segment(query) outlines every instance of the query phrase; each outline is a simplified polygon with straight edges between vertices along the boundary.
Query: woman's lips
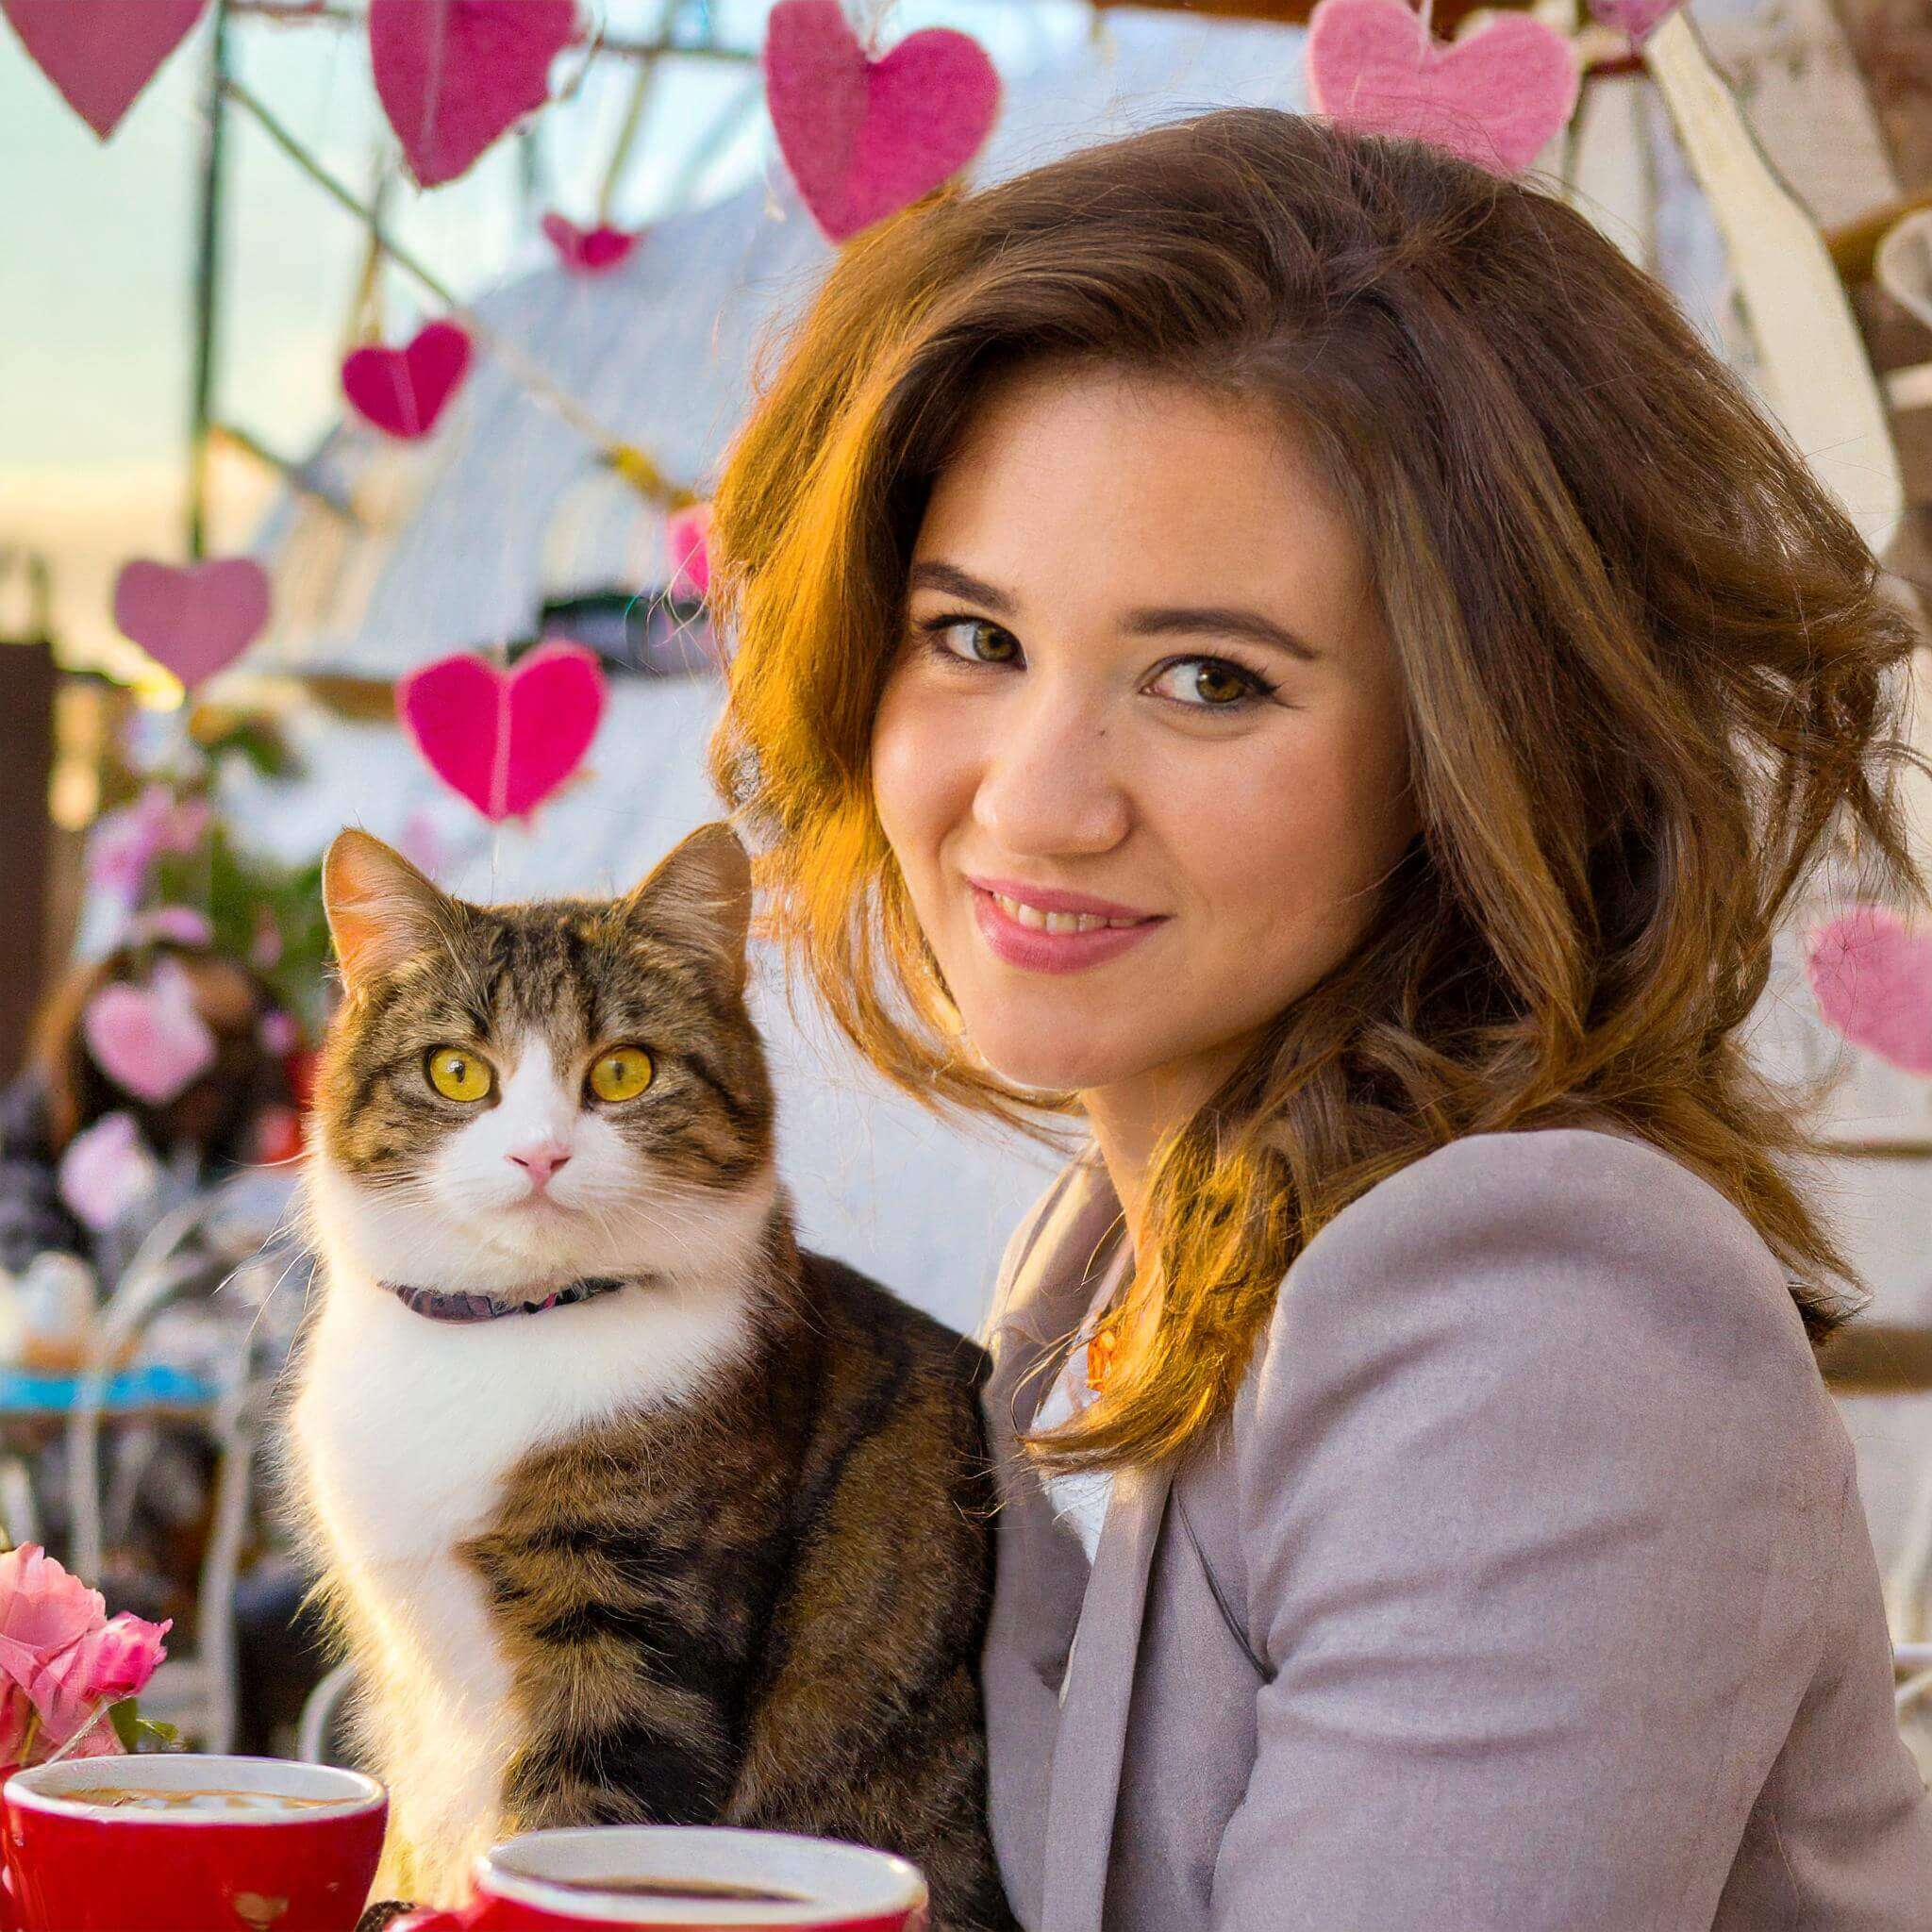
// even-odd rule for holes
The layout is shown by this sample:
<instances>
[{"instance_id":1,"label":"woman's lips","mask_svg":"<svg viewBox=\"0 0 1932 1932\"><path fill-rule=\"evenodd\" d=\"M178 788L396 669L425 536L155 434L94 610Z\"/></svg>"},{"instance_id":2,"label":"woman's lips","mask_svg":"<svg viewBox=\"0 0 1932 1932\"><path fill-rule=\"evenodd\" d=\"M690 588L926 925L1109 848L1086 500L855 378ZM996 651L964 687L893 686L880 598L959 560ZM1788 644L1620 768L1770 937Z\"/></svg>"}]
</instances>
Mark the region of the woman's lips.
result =
<instances>
[{"instance_id":1,"label":"woman's lips","mask_svg":"<svg viewBox=\"0 0 1932 1932\"><path fill-rule=\"evenodd\" d=\"M1079 901L1080 911L1063 908L1070 895L1055 894L1063 906L1046 908L1034 901L1019 901L1057 919L1079 918L1081 922L1108 920L1086 930L1053 931L1021 922L1002 900L1019 895L1004 895L976 881L970 881L976 924L991 951L1004 962L1025 970L1047 973L1074 973L1116 958L1141 942L1166 921L1164 915L1132 915L1120 908L1087 911L1106 902Z\"/></svg>"}]
</instances>

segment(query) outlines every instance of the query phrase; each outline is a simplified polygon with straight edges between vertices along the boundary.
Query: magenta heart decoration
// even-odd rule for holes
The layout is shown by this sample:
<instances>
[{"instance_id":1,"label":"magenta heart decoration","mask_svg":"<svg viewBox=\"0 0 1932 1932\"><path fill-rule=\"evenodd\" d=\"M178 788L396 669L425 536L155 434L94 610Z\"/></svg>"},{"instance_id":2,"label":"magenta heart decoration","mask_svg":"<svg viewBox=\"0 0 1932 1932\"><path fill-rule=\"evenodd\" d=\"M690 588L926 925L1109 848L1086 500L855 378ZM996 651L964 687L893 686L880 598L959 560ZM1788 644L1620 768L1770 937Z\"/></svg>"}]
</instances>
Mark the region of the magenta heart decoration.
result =
<instances>
[{"instance_id":1,"label":"magenta heart decoration","mask_svg":"<svg viewBox=\"0 0 1932 1932\"><path fill-rule=\"evenodd\" d=\"M1634 42L1641 42L1662 21L1684 4L1684 0L1590 0L1590 13L1601 24L1625 31Z\"/></svg>"},{"instance_id":2,"label":"magenta heart decoration","mask_svg":"<svg viewBox=\"0 0 1932 1932\"><path fill-rule=\"evenodd\" d=\"M208 7L208 0L0 0L0 7L30 56L79 116L105 142L162 63L186 36Z\"/></svg>"},{"instance_id":3,"label":"magenta heart decoration","mask_svg":"<svg viewBox=\"0 0 1932 1932\"><path fill-rule=\"evenodd\" d=\"M370 0L368 25L374 80L385 113L400 141L410 173L420 187L433 187L461 175L511 125L547 102L550 65L577 32L575 0Z\"/></svg>"},{"instance_id":4,"label":"magenta heart decoration","mask_svg":"<svg viewBox=\"0 0 1932 1932\"><path fill-rule=\"evenodd\" d=\"M341 364L341 382L347 400L370 425L399 440L413 441L428 436L466 375L472 359L472 340L463 328L445 320L425 325L406 346L399 349L378 344L364 345L351 352Z\"/></svg>"},{"instance_id":5,"label":"magenta heart decoration","mask_svg":"<svg viewBox=\"0 0 1932 1932\"><path fill-rule=\"evenodd\" d=\"M1422 20L1397 0L1321 0L1310 16L1306 53L1310 104L1337 124L1364 132L1427 142L1495 173L1515 174L1526 167L1568 120L1576 103L1580 76L1569 42L1537 19L1507 14L1452 44L1434 42Z\"/></svg>"},{"instance_id":6,"label":"magenta heart decoration","mask_svg":"<svg viewBox=\"0 0 1932 1932\"><path fill-rule=\"evenodd\" d=\"M179 568L145 559L125 563L116 580L113 615L118 627L191 690L235 660L261 632L271 613L271 591L267 574L254 558L234 557Z\"/></svg>"},{"instance_id":7,"label":"magenta heart decoration","mask_svg":"<svg viewBox=\"0 0 1932 1932\"><path fill-rule=\"evenodd\" d=\"M710 570L708 543L711 520L711 506L702 503L672 513L666 524L666 545L669 566L667 593L675 599L703 600L709 591Z\"/></svg>"},{"instance_id":8,"label":"magenta heart decoration","mask_svg":"<svg viewBox=\"0 0 1932 1932\"><path fill-rule=\"evenodd\" d=\"M1001 83L990 58L974 40L953 29L928 28L908 36L879 59L869 58L836 0L780 0L771 10L763 57L768 104L782 156L808 211L828 240L844 240L924 196L964 167L980 149L998 111Z\"/></svg>"},{"instance_id":9,"label":"magenta heart decoration","mask_svg":"<svg viewBox=\"0 0 1932 1932\"><path fill-rule=\"evenodd\" d=\"M605 678L596 654L578 643L558 640L539 644L508 672L477 656L459 653L410 673L397 686L398 713L404 728L437 775L492 822L525 815L558 789L577 769L595 736L606 702Z\"/></svg>"},{"instance_id":10,"label":"magenta heart decoration","mask_svg":"<svg viewBox=\"0 0 1932 1932\"><path fill-rule=\"evenodd\" d=\"M1807 974L1825 1021L1839 1032L1894 1065L1919 1074L1932 1074L1932 934L1914 931L1896 912L1867 902L1824 923L1807 935Z\"/></svg>"},{"instance_id":11,"label":"magenta heart decoration","mask_svg":"<svg viewBox=\"0 0 1932 1932\"><path fill-rule=\"evenodd\" d=\"M604 225L583 230L559 213L552 211L541 217L541 229L554 247L563 267L574 275L595 275L616 268L632 254L640 238L639 233Z\"/></svg>"},{"instance_id":12,"label":"magenta heart decoration","mask_svg":"<svg viewBox=\"0 0 1932 1932\"><path fill-rule=\"evenodd\" d=\"M215 1062L217 1049L211 1032L196 1007L192 983L177 960L164 958L157 965L148 983L109 982L93 993L82 1011L82 1032L89 1053L102 1072L126 1091L155 1106L166 1105Z\"/></svg>"}]
</instances>

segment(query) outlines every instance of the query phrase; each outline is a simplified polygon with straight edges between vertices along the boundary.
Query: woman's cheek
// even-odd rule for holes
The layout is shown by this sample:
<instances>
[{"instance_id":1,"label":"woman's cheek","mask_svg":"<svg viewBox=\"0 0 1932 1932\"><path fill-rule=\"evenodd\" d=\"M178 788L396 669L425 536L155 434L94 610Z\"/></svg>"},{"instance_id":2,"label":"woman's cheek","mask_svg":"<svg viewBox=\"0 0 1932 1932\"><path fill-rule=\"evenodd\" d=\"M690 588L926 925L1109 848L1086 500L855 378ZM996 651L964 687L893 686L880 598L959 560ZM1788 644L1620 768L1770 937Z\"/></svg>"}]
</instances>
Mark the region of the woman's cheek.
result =
<instances>
[{"instance_id":1,"label":"woman's cheek","mask_svg":"<svg viewBox=\"0 0 1932 1932\"><path fill-rule=\"evenodd\" d=\"M916 896L921 892L921 874L936 868L939 851L951 833L970 820L977 769L969 709L910 675L889 684L875 721L872 744L872 778L874 803L883 829Z\"/></svg>"}]
</instances>

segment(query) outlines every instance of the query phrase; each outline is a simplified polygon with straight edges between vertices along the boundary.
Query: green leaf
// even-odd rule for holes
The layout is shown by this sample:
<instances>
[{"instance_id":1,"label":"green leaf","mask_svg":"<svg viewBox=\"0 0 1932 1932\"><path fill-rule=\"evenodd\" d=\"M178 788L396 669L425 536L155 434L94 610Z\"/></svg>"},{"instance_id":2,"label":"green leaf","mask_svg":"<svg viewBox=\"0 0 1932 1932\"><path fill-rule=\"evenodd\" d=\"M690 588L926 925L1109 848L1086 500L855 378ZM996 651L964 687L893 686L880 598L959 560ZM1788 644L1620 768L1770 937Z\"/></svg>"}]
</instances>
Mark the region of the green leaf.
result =
<instances>
[{"instance_id":1,"label":"green leaf","mask_svg":"<svg viewBox=\"0 0 1932 1932\"><path fill-rule=\"evenodd\" d=\"M116 1702L108 1708L108 1719L124 1750L131 1754L180 1748L180 1734L176 1726L167 1722L146 1718L139 1714L138 1699L130 1697Z\"/></svg>"},{"instance_id":2,"label":"green leaf","mask_svg":"<svg viewBox=\"0 0 1932 1932\"><path fill-rule=\"evenodd\" d=\"M140 1725L142 1721L139 1717L136 1699L128 1698L117 1702L108 1708L108 1720L123 1749L130 1753L136 1750Z\"/></svg>"}]
</instances>

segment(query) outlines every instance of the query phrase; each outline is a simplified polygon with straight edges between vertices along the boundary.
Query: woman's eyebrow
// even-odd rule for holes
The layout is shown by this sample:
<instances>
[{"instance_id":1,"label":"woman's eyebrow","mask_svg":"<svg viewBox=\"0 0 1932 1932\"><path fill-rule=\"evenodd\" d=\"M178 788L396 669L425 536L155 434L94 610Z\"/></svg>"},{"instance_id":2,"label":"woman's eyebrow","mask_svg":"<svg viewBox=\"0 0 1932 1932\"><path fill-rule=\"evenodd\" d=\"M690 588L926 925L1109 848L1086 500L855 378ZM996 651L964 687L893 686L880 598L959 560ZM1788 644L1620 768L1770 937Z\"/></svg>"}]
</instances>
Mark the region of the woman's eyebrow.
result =
<instances>
[{"instance_id":1,"label":"woman's eyebrow","mask_svg":"<svg viewBox=\"0 0 1932 1932\"><path fill-rule=\"evenodd\" d=\"M977 604L998 616L1010 617L1016 614L1018 605L1008 594L954 565L941 561L931 560L914 564L909 574L908 590L925 589L958 596Z\"/></svg>"},{"instance_id":2,"label":"woman's eyebrow","mask_svg":"<svg viewBox=\"0 0 1932 1932\"><path fill-rule=\"evenodd\" d=\"M1183 634L1210 634L1239 638L1281 650L1304 661L1318 662L1323 655L1289 629L1256 611L1233 607L1165 607L1134 610L1127 615L1124 627L1130 635L1152 637Z\"/></svg>"}]
</instances>

